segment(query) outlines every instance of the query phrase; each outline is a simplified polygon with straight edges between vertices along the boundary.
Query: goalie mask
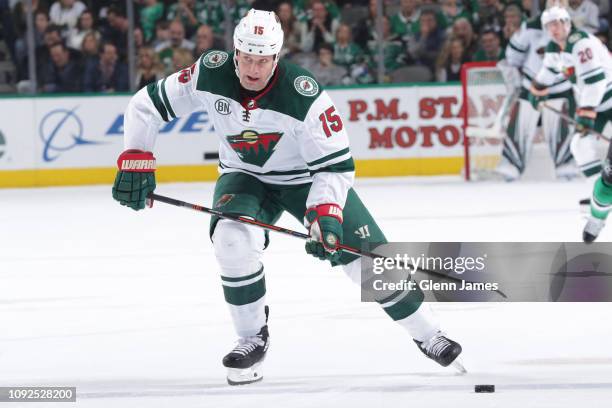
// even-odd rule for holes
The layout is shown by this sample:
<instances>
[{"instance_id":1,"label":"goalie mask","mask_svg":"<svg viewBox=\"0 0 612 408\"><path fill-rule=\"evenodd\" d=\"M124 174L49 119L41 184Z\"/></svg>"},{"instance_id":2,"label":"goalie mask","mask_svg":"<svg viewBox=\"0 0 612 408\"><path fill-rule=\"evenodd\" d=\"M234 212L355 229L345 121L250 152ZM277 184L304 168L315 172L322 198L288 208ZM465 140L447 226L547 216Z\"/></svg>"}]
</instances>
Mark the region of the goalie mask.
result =
<instances>
[{"instance_id":1,"label":"goalie mask","mask_svg":"<svg viewBox=\"0 0 612 408\"><path fill-rule=\"evenodd\" d=\"M241 52L258 56L274 56L274 66L270 75L266 80L266 83L272 77L277 65L282 47L284 34L278 18L274 12L251 9L246 16L242 18L234 30L233 41L235 50L234 61L236 73L240 78L236 53Z\"/></svg>"},{"instance_id":2,"label":"goalie mask","mask_svg":"<svg viewBox=\"0 0 612 408\"><path fill-rule=\"evenodd\" d=\"M571 18L568 12L564 7L554 6L547 9L542 13L541 20L542 25L555 42L564 42L567 38L571 29Z\"/></svg>"}]
</instances>

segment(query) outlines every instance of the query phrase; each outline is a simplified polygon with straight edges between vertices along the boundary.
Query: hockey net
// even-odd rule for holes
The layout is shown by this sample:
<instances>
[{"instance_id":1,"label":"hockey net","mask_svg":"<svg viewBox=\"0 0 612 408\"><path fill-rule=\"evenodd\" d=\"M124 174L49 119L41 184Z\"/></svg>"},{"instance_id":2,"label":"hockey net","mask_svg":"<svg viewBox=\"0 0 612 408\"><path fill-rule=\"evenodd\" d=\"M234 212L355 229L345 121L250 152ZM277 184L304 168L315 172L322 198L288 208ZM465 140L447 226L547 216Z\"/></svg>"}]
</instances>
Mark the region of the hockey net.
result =
<instances>
[{"instance_id":1,"label":"hockey net","mask_svg":"<svg viewBox=\"0 0 612 408\"><path fill-rule=\"evenodd\" d=\"M462 111L463 120L465 164L463 173L466 180L490 179L493 175L493 171L500 162L506 128L508 124L508 112L516 95L509 95L501 71L496 66L496 62L477 62L463 64L461 72L461 78L464 104Z\"/></svg>"}]
</instances>

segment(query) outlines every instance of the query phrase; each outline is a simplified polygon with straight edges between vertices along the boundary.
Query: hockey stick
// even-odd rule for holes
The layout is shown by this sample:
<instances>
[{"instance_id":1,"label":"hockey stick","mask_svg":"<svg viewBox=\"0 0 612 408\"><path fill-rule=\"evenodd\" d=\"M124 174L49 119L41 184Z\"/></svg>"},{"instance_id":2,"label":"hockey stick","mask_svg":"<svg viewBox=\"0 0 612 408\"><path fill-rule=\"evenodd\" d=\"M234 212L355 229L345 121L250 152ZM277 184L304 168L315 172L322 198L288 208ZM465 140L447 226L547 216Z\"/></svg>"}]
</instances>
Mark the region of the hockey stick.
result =
<instances>
[{"instance_id":1,"label":"hockey stick","mask_svg":"<svg viewBox=\"0 0 612 408\"><path fill-rule=\"evenodd\" d=\"M541 104L543 107L556 114L563 119L573 125L578 125L578 123L575 119L561 111L543 102ZM609 142L610 138L595 130L591 128L585 128L584 133L591 133L604 140Z\"/></svg>"},{"instance_id":2,"label":"hockey stick","mask_svg":"<svg viewBox=\"0 0 612 408\"><path fill-rule=\"evenodd\" d=\"M254 226L268 230L273 231L305 240L311 239L310 235L293 230L278 226L261 222L247 217L236 215L183 201L154 193L150 193L147 197L147 201L152 200L148 203L151 207L153 201L157 201L172 205L189 209L217 216L220 218ZM388 257L377 253L358 249L342 244L338 244L338 248L355 255L372 258L388 258ZM473 282L435 271L409 265L415 269L429 275L441 277L459 283L464 282L469 283ZM494 291L506 299L507 297L503 292L499 290Z\"/></svg>"}]
</instances>

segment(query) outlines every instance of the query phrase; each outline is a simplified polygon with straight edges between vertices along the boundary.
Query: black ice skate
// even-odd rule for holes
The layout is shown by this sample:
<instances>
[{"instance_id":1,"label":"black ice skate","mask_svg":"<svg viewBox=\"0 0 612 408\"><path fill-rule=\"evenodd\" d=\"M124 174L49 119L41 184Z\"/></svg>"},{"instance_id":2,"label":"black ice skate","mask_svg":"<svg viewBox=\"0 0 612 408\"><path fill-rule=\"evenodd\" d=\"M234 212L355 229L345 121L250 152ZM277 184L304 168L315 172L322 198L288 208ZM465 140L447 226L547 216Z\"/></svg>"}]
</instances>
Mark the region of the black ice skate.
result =
<instances>
[{"instance_id":1,"label":"black ice skate","mask_svg":"<svg viewBox=\"0 0 612 408\"><path fill-rule=\"evenodd\" d=\"M263 377L261 366L270 343L267 323L255 336L251 336L239 339L235 348L223 358L223 365L228 368L227 381L229 385L243 385L261 381ZM269 313L269 307L265 305L266 323Z\"/></svg>"},{"instance_id":2,"label":"black ice skate","mask_svg":"<svg viewBox=\"0 0 612 408\"><path fill-rule=\"evenodd\" d=\"M446 367L452 364L459 372L463 373L467 372L461 363L457 359L462 351L460 344L446 337L442 332L438 332L430 339L424 342L414 340L419 347L420 350L429 358L433 360L442 366Z\"/></svg>"},{"instance_id":3,"label":"black ice skate","mask_svg":"<svg viewBox=\"0 0 612 408\"><path fill-rule=\"evenodd\" d=\"M603 228L605 224L605 220L599 219L591 216L588 219L587 223L584 228L583 233L583 241L586 243L591 243L596 240L596 239Z\"/></svg>"}]
</instances>

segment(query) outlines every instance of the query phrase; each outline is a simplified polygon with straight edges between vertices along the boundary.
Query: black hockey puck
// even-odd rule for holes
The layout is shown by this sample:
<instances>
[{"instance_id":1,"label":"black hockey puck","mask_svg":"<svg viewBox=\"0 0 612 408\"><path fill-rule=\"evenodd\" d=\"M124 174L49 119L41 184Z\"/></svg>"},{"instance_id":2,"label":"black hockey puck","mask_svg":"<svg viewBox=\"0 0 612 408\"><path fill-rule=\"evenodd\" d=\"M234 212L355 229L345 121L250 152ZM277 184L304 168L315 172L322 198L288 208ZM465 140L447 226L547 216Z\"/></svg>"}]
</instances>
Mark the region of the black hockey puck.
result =
<instances>
[{"instance_id":1,"label":"black hockey puck","mask_svg":"<svg viewBox=\"0 0 612 408\"><path fill-rule=\"evenodd\" d=\"M495 385L484 385L480 384L482 385L475 385L474 391L477 393L491 393L495 392Z\"/></svg>"}]
</instances>

